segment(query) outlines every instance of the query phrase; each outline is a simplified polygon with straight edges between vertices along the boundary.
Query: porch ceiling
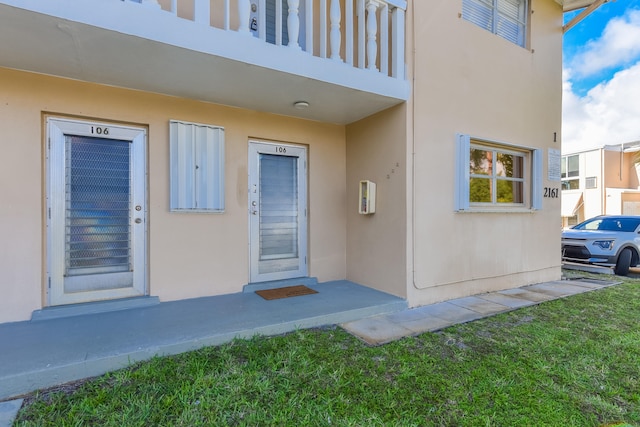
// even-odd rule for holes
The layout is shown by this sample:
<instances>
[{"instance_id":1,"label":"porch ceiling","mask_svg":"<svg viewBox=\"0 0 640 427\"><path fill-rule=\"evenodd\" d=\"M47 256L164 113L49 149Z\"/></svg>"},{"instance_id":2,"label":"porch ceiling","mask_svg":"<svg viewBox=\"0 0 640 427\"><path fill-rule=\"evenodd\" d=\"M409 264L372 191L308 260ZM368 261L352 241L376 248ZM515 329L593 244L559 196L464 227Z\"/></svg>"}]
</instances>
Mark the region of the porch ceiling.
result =
<instances>
[{"instance_id":1,"label":"porch ceiling","mask_svg":"<svg viewBox=\"0 0 640 427\"><path fill-rule=\"evenodd\" d=\"M348 124L402 102L408 98L409 87L406 81L351 67L341 62L315 57L307 53L265 43L255 38L200 25L173 16L158 9L150 26L148 12L133 2L126 16L103 16L107 11L98 11L93 15L87 11L65 13L65 18L49 13L34 12L33 8L48 8L47 2L29 2L31 11L18 7L16 1L0 1L0 67L4 67L227 105L260 111L338 124ZM98 16L95 22L76 20L73 15ZM310 106L305 109L297 109L292 105L297 101L306 101ZM84 2L74 2L78 8L87 8ZM141 26L140 19L147 19L146 24Z\"/></svg>"}]
</instances>

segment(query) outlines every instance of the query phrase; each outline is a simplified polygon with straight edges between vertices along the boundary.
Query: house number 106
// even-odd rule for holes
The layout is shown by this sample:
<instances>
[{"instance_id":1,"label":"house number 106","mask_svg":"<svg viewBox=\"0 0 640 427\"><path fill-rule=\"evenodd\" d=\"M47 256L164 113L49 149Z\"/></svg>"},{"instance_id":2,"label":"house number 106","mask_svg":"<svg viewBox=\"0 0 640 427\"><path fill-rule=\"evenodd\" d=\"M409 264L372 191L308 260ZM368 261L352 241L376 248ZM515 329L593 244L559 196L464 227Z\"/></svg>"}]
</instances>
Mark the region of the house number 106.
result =
<instances>
[{"instance_id":1,"label":"house number 106","mask_svg":"<svg viewBox=\"0 0 640 427\"><path fill-rule=\"evenodd\" d=\"M91 126L91 132L92 134L103 135L109 135L109 128L105 127L97 127Z\"/></svg>"},{"instance_id":2,"label":"house number 106","mask_svg":"<svg viewBox=\"0 0 640 427\"><path fill-rule=\"evenodd\" d=\"M286 153L286 147L278 146L276 148L276 152L279 153Z\"/></svg>"}]
</instances>

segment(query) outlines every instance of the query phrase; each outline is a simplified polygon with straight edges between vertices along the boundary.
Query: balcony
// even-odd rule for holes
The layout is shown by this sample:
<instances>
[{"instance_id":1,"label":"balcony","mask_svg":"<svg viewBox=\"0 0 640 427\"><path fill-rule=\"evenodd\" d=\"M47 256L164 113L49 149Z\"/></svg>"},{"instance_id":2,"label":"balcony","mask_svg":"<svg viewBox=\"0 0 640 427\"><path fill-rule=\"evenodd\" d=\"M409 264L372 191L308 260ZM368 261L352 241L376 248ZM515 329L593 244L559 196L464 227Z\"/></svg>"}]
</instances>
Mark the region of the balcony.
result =
<instances>
[{"instance_id":1,"label":"balcony","mask_svg":"<svg viewBox=\"0 0 640 427\"><path fill-rule=\"evenodd\" d=\"M409 84L405 78L404 38L406 0L287 0L224 0L0 0L0 66L98 83L206 101L255 110L340 124L350 123L407 100L409 95ZM295 101L306 101L310 106L304 109L294 108Z\"/></svg>"}]
</instances>

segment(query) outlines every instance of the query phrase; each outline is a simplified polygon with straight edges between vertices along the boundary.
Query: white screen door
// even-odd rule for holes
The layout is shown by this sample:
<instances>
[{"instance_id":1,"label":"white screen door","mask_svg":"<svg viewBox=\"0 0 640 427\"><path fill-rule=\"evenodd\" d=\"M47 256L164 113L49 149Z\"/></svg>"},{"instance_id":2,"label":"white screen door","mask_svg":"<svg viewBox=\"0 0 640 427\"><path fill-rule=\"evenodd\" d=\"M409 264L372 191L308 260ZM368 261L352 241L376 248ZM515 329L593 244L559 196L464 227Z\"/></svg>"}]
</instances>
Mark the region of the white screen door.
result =
<instances>
[{"instance_id":1,"label":"white screen door","mask_svg":"<svg viewBox=\"0 0 640 427\"><path fill-rule=\"evenodd\" d=\"M307 266L306 173L306 148L292 145L257 142L250 142L249 151L249 211L250 233L250 281L258 282L307 276Z\"/></svg>"},{"instance_id":2,"label":"white screen door","mask_svg":"<svg viewBox=\"0 0 640 427\"><path fill-rule=\"evenodd\" d=\"M50 305L57 305L145 295L146 234L145 177L146 164L145 155L146 129L98 123L49 118L47 123L48 131L47 165L48 169L47 219L48 231L48 292Z\"/></svg>"}]
</instances>

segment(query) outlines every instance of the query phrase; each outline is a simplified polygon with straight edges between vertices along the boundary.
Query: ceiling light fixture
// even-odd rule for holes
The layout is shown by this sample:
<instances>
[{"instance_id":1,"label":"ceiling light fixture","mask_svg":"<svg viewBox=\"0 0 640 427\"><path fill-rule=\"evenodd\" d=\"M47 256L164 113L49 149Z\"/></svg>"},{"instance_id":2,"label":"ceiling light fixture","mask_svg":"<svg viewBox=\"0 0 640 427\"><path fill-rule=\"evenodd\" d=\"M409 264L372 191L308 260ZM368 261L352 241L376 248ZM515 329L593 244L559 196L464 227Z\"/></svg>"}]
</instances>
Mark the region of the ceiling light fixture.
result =
<instances>
[{"instance_id":1,"label":"ceiling light fixture","mask_svg":"<svg viewBox=\"0 0 640 427\"><path fill-rule=\"evenodd\" d=\"M294 108L299 109L305 109L309 107L309 103L305 101L297 101L293 103Z\"/></svg>"}]
</instances>

